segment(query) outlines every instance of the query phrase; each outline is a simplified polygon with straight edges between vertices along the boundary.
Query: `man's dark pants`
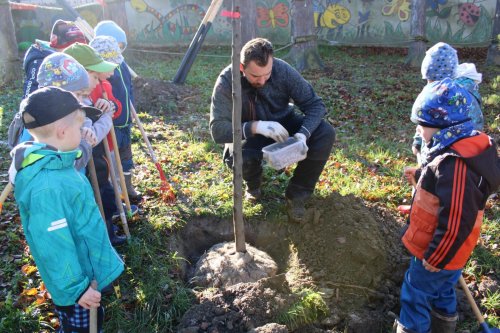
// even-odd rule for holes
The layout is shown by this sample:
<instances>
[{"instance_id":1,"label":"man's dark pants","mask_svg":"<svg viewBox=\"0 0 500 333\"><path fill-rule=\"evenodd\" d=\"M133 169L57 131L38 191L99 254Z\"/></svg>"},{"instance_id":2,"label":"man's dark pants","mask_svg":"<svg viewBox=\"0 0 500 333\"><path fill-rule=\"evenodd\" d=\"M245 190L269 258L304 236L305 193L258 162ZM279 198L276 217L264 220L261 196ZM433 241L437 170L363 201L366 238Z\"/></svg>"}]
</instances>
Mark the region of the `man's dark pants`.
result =
<instances>
[{"instance_id":1,"label":"man's dark pants","mask_svg":"<svg viewBox=\"0 0 500 333\"><path fill-rule=\"evenodd\" d=\"M322 171L330 154L335 138L335 129L329 124L323 120L307 141L308 150L306 160L299 161L285 193L286 198L297 200L305 200L311 196ZM248 190L253 190L260 187L262 180L262 161L263 157L262 148L276 141L261 135L256 135L245 140L242 146L243 170L243 178L246 182ZM295 113L278 122L288 130L291 137L298 132L302 124L304 116ZM224 161L231 169L233 162L233 156L232 146L226 148L224 155Z\"/></svg>"}]
</instances>

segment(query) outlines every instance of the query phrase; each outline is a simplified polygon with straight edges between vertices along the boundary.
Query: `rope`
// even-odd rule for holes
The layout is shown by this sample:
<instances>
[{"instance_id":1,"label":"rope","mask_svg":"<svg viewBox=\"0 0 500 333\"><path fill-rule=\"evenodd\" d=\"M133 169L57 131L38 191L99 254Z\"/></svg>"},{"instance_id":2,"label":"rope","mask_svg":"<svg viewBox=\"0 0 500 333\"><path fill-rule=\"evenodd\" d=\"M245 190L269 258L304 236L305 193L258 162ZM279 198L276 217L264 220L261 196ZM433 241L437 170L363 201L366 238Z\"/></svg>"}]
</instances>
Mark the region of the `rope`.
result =
<instances>
[{"instance_id":1,"label":"rope","mask_svg":"<svg viewBox=\"0 0 500 333\"><path fill-rule=\"evenodd\" d=\"M386 41L376 42L364 42L359 44L353 43L344 43L341 41L337 41L333 40L331 41L320 37L319 41L324 42L330 45L347 46L357 46L361 47L366 46L378 46L382 47L387 46L394 46L392 45L403 47L404 44L408 44L415 41L423 41L419 38L407 39L391 42ZM495 39L491 38L481 43L469 43L471 42L466 43L454 42L449 45L456 46L462 46L481 47L485 47L491 45L487 43L494 43Z\"/></svg>"},{"instance_id":2,"label":"rope","mask_svg":"<svg viewBox=\"0 0 500 333\"><path fill-rule=\"evenodd\" d=\"M157 50L147 50L141 49L127 48L127 51L134 51L132 52L146 53L163 54L167 55L184 56L185 54L186 53L178 52L159 51ZM229 58L232 56L228 55L223 55L203 54L197 54L197 57L202 57L223 58Z\"/></svg>"},{"instance_id":3,"label":"rope","mask_svg":"<svg viewBox=\"0 0 500 333\"><path fill-rule=\"evenodd\" d=\"M142 53L162 54L166 55L183 56L186 54L184 53L180 52L158 51L160 50L148 50L131 48L127 48L127 51ZM231 57L231 55L224 55L204 54L197 54L197 57L221 58L222 58L226 59ZM283 50L293 45L293 43L290 43L280 48L274 50L275 53Z\"/></svg>"}]
</instances>

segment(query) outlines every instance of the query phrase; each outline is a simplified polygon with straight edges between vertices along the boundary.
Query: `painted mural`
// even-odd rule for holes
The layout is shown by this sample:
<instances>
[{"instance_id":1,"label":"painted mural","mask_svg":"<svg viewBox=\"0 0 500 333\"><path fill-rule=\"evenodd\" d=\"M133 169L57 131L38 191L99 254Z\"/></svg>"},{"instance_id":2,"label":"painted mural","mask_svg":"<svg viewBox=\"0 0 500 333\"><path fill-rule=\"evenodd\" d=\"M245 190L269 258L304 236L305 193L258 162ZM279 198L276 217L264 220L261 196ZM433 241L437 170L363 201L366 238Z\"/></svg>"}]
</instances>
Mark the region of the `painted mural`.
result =
<instances>
[{"instance_id":1,"label":"painted mural","mask_svg":"<svg viewBox=\"0 0 500 333\"><path fill-rule=\"evenodd\" d=\"M55 0L22 0L24 1L11 2L11 10L16 33L16 38L18 42L20 49L26 49L35 39L48 40L50 32L54 22L58 19L70 20L70 16L62 11L57 4ZM75 0L70 1L84 19L93 26L97 24L103 17L102 3L91 0Z\"/></svg>"},{"instance_id":2,"label":"painted mural","mask_svg":"<svg viewBox=\"0 0 500 333\"><path fill-rule=\"evenodd\" d=\"M411 0L306 0L303 4L313 6L314 14L312 18L319 40L334 45L362 45L405 46L410 42ZM155 46L182 45L189 44L205 14L212 0L124 0L128 25L129 40L138 44ZM444 41L458 46L489 45L497 0L425 0L426 30L425 38L431 42ZM62 12L53 8L55 0L23 0L18 4L13 4L12 8L18 41L28 41L47 36L54 20L62 16ZM258 35L267 37L277 44L287 44L291 40L292 8L293 0L256 0L256 27ZM229 44L231 39L231 22L229 18L218 15L214 21L212 27L205 40L206 44ZM74 0L69 2L76 6L81 14L92 25L102 19L104 0ZM221 10L230 10L231 1L224 1Z\"/></svg>"}]
</instances>

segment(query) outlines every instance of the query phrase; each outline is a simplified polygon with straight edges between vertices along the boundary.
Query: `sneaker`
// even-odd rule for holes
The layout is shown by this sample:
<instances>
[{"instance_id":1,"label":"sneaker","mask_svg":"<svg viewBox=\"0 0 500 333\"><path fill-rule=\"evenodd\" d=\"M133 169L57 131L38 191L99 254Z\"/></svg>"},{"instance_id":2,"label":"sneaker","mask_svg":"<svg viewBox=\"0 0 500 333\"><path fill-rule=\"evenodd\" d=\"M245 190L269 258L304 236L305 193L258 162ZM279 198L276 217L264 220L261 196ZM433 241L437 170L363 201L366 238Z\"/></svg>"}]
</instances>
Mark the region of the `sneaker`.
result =
<instances>
[{"instance_id":1,"label":"sneaker","mask_svg":"<svg viewBox=\"0 0 500 333\"><path fill-rule=\"evenodd\" d=\"M289 220L289 222L296 223L304 223L305 221L305 217L306 213L305 204L304 200L296 199L292 199L286 198L286 208Z\"/></svg>"},{"instance_id":2,"label":"sneaker","mask_svg":"<svg viewBox=\"0 0 500 333\"><path fill-rule=\"evenodd\" d=\"M139 208L138 210L138 206L134 205L131 205L131 209L132 213L131 215L133 216L137 215ZM121 218L120 217L120 213L117 211L113 213L112 218L113 220ZM125 204L122 204L123 208L124 211L127 216L127 209Z\"/></svg>"},{"instance_id":3,"label":"sneaker","mask_svg":"<svg viewBox=\"0 0 500 333\"><path fill-rule=\"evenodd\" d=\"M114 234L110 236L110 241L113 246L119 246L124 244L127 240L126 236L122 236L115 234L117 233L112 233Z\"/></svg>"},{"instance_id":4,"label":"sneaker","mask_svg":"<svg viewBox=\"0 0 500 333\"><path fill-rule=\"evenodd\" d=\"M258 189L251 190L247 189L245 192L245 197L248 201L252 202L256 202L260 200L262 196L262 193L260 188L256 188Z\"/></svg>"}]
</instances>

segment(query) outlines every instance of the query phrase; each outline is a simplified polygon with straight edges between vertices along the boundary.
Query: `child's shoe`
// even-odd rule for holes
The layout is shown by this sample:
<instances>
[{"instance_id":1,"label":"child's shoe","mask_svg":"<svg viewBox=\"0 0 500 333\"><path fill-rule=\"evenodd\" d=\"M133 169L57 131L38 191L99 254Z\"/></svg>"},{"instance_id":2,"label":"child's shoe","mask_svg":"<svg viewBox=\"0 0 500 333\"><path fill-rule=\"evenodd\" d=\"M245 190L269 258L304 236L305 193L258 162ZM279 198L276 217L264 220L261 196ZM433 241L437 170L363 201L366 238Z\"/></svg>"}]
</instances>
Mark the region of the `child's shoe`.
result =
<instances>
[{"instance_id":1,"label":"child's shoe","mask_svg":"<svg viewBox=\"0 0 500 333\"><path fill-rule=\"evenodd\" d=\"M138 211L139 211L138 206L134 205L131 204L131 215L133 216L137 215ZM120 214L119 211L115 211L112 216L112 220L118 219L120 218ZM125 204L122 204L124 212L127 217L128 212Z\"/></svg>"},{"instance_id":2,"label":"child's shoe","mask_svg":"<svg viewBox=\"0 0 500 333\"><path fill-rule=\"evenodd\" d=\"M125 243L127 239L125 236L120 236L116 234L113 223L109 220L107 220L106 223L108 234L108 236L112 245L115 246L119 246Z\"/></svg>"}]
</instances>

